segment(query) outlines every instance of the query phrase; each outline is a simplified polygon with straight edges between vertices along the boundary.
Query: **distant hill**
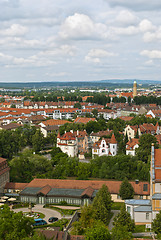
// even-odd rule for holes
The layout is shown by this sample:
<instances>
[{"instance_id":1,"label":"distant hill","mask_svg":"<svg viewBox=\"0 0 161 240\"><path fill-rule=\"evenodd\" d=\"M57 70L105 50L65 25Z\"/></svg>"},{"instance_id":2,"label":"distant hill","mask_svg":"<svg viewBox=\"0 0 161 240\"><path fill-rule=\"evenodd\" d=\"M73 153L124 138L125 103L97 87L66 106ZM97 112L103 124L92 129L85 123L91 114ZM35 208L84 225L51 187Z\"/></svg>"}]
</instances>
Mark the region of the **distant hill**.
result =
<instances>
[{"instance_id":1,"label":"distant hill","mask_svg":"<svg viewBox=\"0 0 161 240\"><path fill-rule=\"evenodd\" d=\"M16 82L10 83L3 83L5 82L0 83L0 88L8 89L23 89L28 88L26 89L52 88L61 88L65 87L65 88L69 87L76 88L86 88L84 87L95 88L97 87L100 88L106 87L110 89L121 87L119 88L127 87L125 88L132 87L134 81L136 81L138 84L142 84L144 86L154 85L157 84L161 84L161 81L149 80L128 79L109 79L109 80L89 81L83 81L59 82L40 82L14 83Z\"/></svg>"}]
</instances>

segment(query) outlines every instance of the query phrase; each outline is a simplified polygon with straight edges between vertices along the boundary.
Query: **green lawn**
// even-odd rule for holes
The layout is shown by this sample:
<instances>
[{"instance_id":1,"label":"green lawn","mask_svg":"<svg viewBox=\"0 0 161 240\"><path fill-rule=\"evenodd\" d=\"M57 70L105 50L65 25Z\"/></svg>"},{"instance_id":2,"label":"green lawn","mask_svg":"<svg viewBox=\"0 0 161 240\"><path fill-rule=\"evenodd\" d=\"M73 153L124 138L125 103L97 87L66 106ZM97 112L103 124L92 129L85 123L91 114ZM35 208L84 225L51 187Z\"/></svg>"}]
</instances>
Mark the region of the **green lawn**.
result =
<instances>
[{"instance_id":1,"label":"green lawn","mask_svg":"<svg viewBox=\"0 0 161 240\"><path fill-rule=\"evenodd\" d=\"M145 225L135 225L135 233L145 232Z\"/></svg>"},{"instance_id":2,"label":"green lawn","mask_svg":"<svg viewBox=\"0 0 161 240\"><path fill-rule=\"evenodd\" d=\"M112 204L112 208L110 209L115 210L120 210L121 208L124 204L124 202L113 202Z\"/></svg>"}]
</instances>

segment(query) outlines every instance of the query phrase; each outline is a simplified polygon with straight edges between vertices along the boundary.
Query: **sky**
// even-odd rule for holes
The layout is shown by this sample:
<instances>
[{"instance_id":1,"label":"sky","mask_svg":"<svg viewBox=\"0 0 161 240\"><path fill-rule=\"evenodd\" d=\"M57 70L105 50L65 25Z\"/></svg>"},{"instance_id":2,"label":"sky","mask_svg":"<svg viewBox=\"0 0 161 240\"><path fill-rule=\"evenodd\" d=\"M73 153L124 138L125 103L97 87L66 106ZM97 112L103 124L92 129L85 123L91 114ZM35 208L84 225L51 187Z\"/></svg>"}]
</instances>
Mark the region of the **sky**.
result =
<instances>
[{"instance_id":1,"label":"sky","mask_svg":"<svg viewBox=\"0 0 161 240\"><path fill-rule=\"evenodd\" d=\"M68 81L85 81L115 79L126 79L161 80L161 0L137 0L133 1L129 0L34 0L0 0L0 82L35 82Z\"/></svg>"}]
</instances>

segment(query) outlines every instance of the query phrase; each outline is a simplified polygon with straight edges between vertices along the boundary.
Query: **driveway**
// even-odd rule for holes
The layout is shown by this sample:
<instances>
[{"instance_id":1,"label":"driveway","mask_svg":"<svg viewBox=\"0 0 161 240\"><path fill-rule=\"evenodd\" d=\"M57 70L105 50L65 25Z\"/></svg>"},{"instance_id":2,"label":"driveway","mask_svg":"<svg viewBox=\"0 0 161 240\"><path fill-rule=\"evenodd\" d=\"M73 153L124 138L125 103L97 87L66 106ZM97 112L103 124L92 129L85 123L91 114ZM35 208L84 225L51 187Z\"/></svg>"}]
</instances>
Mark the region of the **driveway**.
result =
<instances>
[{"instance_id":1,"label":"driveway","mask_svg":"<svg viewBox=\"0 0 161 240\"><path fill-rule=\"evenodd\" d=\"M45 215L44 220L48 223L49 223L48 220L50 217L58 217L56 218L61 219L62 217L60 213L54 210L46 208L43 208L43 205L35 205L32 209L32 211L36 212L40 212L44 214ZM11 209L15 212L19 212L20 211L25 212L29 212L29 209L27 208L20 208L18 209Z\"/></svg>"}]
</instances>

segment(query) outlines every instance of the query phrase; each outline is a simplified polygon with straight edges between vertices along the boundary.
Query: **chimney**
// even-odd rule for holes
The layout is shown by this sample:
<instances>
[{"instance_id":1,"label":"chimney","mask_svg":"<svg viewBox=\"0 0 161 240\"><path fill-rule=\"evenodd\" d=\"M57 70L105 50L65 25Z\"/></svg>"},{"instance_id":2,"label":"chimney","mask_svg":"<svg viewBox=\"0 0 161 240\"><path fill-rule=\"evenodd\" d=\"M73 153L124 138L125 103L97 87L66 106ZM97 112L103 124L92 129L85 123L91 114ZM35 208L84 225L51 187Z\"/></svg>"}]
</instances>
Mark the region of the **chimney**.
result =
<instances>
[{"instance_id":1,"label":"chimney","mask_svg":"<svg viewBox=\"0 0 161 240\"><path fill-rule=\"evenodd\" d=\"M79 134L79 130L77 130L77 137Z\"/></svg>"},{"instance_id":2,"label":"chimney","mask_svg":"<svg viewBox=\"0 0 161 240\"><path fill-rule=\"evenodd\" d=\"M139 180L137 178L135 181L135 184L139 184Z\"/></svg>"}]
</instances>

